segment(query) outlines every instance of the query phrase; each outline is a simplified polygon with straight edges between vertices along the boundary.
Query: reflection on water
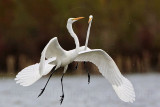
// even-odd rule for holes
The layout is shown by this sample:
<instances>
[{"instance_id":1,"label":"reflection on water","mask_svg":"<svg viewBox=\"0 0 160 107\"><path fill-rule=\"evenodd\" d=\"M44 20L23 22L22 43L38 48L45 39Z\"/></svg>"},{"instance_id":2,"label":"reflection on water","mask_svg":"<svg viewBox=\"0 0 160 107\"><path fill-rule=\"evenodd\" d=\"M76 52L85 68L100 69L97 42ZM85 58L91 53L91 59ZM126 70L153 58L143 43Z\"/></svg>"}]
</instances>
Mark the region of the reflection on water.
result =
<instances>
[{"instance_id":1,"label":"reflection on water","mask_svg":"<svg viewBox=\"0 0 160 107\"><path fill-rule=\"evenodd\" d=\"M48 107L52 106L57 107L89 107L104 107L108 106L113 107L125 107L123 106L132 107L160 107L160 101L159 103L160 95L159 91L160 89L160 75L158 74L142 74L140 75L136 74L134 75L127 75L127 78L130 79L134 86L136 93L136 100L133 104L129 103L125 103L120 100L116 95L108 81L106 80L101 76L91 76L91 82L88 86L87 76L68 76L64 77L64 86L65 96L63 104L60 106L60 98L61 92L60 77L53 77L49 83L47 88L43 95L39 98L37 98L37 97L40 92L40 90L44 85L47 79L48 78L43 78L33 85L29 87L23 87L14 83L16 82L11 78L6 78L0 79L0 103L1 107L23 107L21 106L31 107L35 106L42 107Z\"/></svg>"}]
</instances>

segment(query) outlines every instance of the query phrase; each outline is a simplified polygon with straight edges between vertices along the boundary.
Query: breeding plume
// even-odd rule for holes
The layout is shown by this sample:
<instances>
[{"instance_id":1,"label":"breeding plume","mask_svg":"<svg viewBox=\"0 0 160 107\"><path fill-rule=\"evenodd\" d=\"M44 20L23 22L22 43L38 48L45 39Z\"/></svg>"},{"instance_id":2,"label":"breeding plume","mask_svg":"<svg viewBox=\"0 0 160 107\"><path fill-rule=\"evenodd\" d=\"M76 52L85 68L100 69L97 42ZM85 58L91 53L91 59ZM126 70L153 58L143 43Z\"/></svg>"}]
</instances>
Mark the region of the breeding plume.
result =
<instances>
[{"instance_id":1,"label":"breeding plume","mask_svg":"<svg viewBox=\"0 0 160 107\"><path fill-rule=\"evenodd\" d=\"M101 73L111 84L116 93L121 100L125 102L133 102L135 99L135 94L134 89L130 81L121 74L117 66L113 60L106 52L101 49L91 49L87 47L88 43L89 36L91 24L93 17L94 16L90 16L89 19L89 25L87 33L86 42L85 46L79 47L79 41L75 33L73 32L72 27L72 23L82 18L83 17L77 18L69 18L67 24L67 28L69 32L74 39L76 45L75 49L68 51L64 51L66 50L62 49L58 42L56 37L52 39L51 39L42 52L41 57L40 64L38 64L32 65L23 69L16 77L17 83L21 83L19 84L23 86L28 86L32 84L42 77L44 75L48 74L54 66L55 70L59 68L60 67L64 67L64 71L61 79L61 83L62 83L64 74L67 70L68 64L74 61L87 62L91 62L96 65ZM52 72L45 86L42 90L39 96L43 93L47 84L53 73L54 72ZM61 103L62 103L64 96L63 87L63 83L62 86L62 90Z\"/></svg>"}]
</instances>

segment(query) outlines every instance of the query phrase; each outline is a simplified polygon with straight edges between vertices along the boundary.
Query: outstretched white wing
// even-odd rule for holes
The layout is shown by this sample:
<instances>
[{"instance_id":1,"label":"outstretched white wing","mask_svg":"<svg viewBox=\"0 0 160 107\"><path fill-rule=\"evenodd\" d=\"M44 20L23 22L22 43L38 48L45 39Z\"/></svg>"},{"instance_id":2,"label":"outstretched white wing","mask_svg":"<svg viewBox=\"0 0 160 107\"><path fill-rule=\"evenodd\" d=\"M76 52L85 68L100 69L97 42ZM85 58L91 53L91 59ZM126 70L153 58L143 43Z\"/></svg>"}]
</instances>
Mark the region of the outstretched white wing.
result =
<instances>
[{"instance_id":1,"label":"outstretched white wing","mask_svg":"<svg viewBox=\"0 0 160 107\"><path fill-rule=\"evenodd\" d=\"M125 102L133 102L135 99L135 93L132 85L130 81L123 76L120 72L117 66L111 57L104 51L100 49L93 49L95 50L84 51L79 53L79 56L74 60L77 61L88 61L93 63L97 66L99 70L105 78L109 80L109 81L112 85L115 91L119 97L119 98Z\"/></svg>"},{"instance_id":2,"label":"outstretched white wing","mask_svg":"<svg viewBox=\"0 0 160 107\"><path fill-rule=\"evenodd\" d=\"M50 40L48 44L46 45L41 54L40 65L39 67L40 75L43 75L44 70L45 66L45 62L44 64L45 61L45 57L46 59L51 58L55 58L55 60L57 56L61 56L65 55L65 50L60 46L58 42L57 37L54 37L54 38Z\"/></svg>"}]
</instances>

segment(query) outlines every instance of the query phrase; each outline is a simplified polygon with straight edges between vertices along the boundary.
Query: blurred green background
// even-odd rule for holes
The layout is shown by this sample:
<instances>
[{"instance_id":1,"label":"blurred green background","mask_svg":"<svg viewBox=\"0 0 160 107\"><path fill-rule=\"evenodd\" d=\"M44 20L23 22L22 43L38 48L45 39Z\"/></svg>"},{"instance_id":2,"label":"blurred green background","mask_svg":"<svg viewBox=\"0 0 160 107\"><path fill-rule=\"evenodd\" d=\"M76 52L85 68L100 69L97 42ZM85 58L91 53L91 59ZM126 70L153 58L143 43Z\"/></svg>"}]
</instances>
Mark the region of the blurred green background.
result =
<instances>
[{"instance_id":1,"label":"blurred green background","mask_svg":"<svg viewBox=\"0 0 160 107\"><path fill-rule=\"evenodd\" d=\"M94 17L91 30L89 42L89 47L93 49L94 48L100 48L106 51L115 61L119 67L122 73L131 73L156 72L160 72L160 41L160 0L120 0L122 1L114 0L47 0L0 0L0 74L7 73L13 74L18 72L23 68L31 64L38 62L40 58L41 52L50 39L54 37L58 37L60 44L64 49L69 50L75 48L74 42L72 38L69 34L66 28L67 19L71 17L77 17L82 16L86 18L77 22L73 25L74 30L78 37L81 45L84 45L85 41L88 24L88 17L91 13ZM89 65L90 71L96 73L95 66ZM75 67L75 63L70 65L70 68L73 72L73 67ZM84 69L80 64L81 67L79 69ZM77 71L80 73L81 71Z\"/></svg>"}]
</instances>

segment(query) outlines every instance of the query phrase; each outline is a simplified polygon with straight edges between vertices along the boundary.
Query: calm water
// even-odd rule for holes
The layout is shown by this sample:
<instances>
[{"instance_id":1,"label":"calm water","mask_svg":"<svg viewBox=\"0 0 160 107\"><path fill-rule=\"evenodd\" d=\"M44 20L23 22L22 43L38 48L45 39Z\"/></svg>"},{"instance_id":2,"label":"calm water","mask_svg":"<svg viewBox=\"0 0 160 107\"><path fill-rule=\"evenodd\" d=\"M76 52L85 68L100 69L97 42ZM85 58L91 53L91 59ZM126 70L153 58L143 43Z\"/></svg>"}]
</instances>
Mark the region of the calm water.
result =
<instances>
[{"instance_id":1,"label":"calm water","mask_svg":"<svg viewBox=\"0 0 160 107\"><path fill-rule=\"evenodd\" d=\"M11 78L1 78L0 81L0 107L54 107L160 107L160 74L143 74L139 75L137 74L135 75L127 75L126 77L133 83L136 93L136 101L133 103L125 103L120 100L116 95L108 81L101 76L91 76L91 82L88 86L87 78L87 74L86 76L68 76L64 77L64 85L65 97L62 105L60 105L60 98L61 92L60 77L55 77L53 76L46 89L46 90L43 95L39 98L37 98L37 97L40 92L40 90L44 85L47 79L45 77L40 80L36 83L31 86L27 87L23 87L14 83L16 82Z\"/></svg>"}]
</instances>

